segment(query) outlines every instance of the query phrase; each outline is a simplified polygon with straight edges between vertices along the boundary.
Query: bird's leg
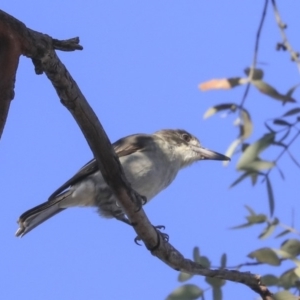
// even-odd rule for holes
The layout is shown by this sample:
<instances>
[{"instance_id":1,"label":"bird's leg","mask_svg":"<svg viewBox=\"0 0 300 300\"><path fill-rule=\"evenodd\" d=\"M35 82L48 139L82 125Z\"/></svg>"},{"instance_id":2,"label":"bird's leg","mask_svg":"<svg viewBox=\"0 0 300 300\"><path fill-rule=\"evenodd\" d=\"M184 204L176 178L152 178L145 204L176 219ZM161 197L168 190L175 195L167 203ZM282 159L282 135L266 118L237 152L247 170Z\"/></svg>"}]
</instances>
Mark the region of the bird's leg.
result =
<instances>
[{"instance_id":1,"label":"bird's leg","mask_svg":"<svg viewBox=\"0 0 300 300\"><path fill-rule=\"evenodd\" d=\"M140 196L134 195L135 196L131 198L135 199L134 201L137 207L138 207L136 211L137 212L141 210L142 206L146 204L147 202L147 198L144 196L138 195ZM117 207L121 207L117 201L116 200L116 205Z\"/></svg>"},{"instance_id":2,"label":"bird's leg","mask_svg":"<svg viewBox=\"0 0 300 300\"><path fill-rule=\"evenodd\" d=\"M137 208L136 212L140 211L143 205L145 205L147 203L147 199L146 197L142 195L135 194L131 196L131 199L134 199L135 205L136 203Z\"/></svg>"}]
</instances>

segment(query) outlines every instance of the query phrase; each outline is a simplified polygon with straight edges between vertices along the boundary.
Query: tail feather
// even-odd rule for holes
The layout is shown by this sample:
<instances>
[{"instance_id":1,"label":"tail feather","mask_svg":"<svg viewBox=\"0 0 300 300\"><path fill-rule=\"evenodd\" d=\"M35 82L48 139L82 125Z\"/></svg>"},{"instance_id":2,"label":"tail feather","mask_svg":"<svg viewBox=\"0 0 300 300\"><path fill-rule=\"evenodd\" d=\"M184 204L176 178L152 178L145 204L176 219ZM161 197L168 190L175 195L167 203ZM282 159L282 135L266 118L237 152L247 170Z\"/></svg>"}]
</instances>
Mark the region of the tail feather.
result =
<instances>
[{"instance_id":1,"label":"tail feather","mask_svg":"<svg viewBox=\"0 0 300 300\"><path fill-rule=\"evenodd\" d=\"M64 199L69 195L69 191L66 191L58 196L54 199L41 204L27 211L20 216L18 221L19 227L15 234L18 237L22 237L36 227L48 219L65 209L60 207L60 202Z\"/></svg>"}]
</instances>

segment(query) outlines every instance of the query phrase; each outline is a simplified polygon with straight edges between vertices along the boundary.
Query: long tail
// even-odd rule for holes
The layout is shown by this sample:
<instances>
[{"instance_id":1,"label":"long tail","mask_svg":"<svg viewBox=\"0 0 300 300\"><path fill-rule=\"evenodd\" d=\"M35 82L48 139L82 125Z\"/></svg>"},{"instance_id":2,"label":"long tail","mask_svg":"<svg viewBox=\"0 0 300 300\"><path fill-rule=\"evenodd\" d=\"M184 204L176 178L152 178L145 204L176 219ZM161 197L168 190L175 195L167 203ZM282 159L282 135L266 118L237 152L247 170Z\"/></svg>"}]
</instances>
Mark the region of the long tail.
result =
<instances>
[{"instance_id":1,"label":"long tail","mask_svg":"<svg viewBox=\"0 0 300 300\"><path fill-rule=\"evenodd\" d=\"M70 192L66 191L58 196L54 199L41 204L27 211L20 216L18 221L19 227L15 234L18 238L20 236L22 237L43 222L65 209L60 207L60 202L64 199L69 196Z\"/></svg>"}]
</instances>

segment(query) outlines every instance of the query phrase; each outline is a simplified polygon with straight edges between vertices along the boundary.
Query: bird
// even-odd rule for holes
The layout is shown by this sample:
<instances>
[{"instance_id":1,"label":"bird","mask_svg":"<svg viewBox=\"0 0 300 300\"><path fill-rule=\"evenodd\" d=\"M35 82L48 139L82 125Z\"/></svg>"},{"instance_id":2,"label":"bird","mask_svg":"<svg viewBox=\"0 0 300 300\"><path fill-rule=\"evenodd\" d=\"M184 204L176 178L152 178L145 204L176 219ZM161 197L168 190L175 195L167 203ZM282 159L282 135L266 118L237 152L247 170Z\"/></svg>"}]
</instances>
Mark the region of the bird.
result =
<instances>
[{"instance_id":1,"label":"bird","mask_svg":"<svg viewBox=\"0 0 300 300\"><path fill-rule=\"evenodd\" d=\"M112 144L114 150L117 155L124 170L126 177L132 188L140 194L147 203L164 189L171 184L180 170L198 161L205 160L231 160L227 156L208 149L204 148L196 137L184 130L180 129L165 129L149 134L134 134L120 139ZM22 214L18 220L19 227L15 234L18 237L22 237L36 227L48 219L68 208L73 207L96 207L100 216L108 218L114 218L127 224L131 225L129 220L118 203L118 200L111 189L106 183L98 167L95 157L86 164L72 177L68 180L51 195L46 202L32 208Z\"/></svg>"}]
</instances>

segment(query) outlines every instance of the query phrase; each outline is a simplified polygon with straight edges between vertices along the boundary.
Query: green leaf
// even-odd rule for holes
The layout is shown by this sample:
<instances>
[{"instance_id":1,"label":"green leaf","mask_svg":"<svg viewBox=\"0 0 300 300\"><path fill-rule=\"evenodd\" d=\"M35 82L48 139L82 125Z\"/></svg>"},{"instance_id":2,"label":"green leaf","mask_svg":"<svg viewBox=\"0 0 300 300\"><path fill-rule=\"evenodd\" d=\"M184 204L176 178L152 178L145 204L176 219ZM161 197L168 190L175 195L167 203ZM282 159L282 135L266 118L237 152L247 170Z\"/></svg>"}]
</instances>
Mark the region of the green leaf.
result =
<instances>
[{"instance_id":1,"label":"green leaf","mask_svg":"<svg viewBox=\"0 0 300 300\"><path fill-rule=\"evenodd\" d=\"M289 256L287 257L295 257L299 255L300 253L300 241L296 239L289 239L285 241L282 244L280 249L283 251L285 251Z\"/></svg>"},{"instance_id":2,"label":"green leaf","mask_svg":"<svg viewBox=\"0 0 300 300\"><path fill-rule=\"evenodd\" d=\"M274 142L275 134L273 133L269 133L267 134L266 134L261 138L257 141L246 148L241 157L237 165L237 169L239 170L243 170L243 169L248 167L251 162L258 160L258 155L264 150L268 147Z\"/></svg>"},{"instance_id":3,"label":"green leaf","mask_svg":"<svg viewBox=\"0 0 300 300\"><path fill-rule=\"evenodd\" d=\"M225 104L222 104L214 106L208 109L205 113L203 117L205 119L209 118L210 117L218 112L225 110L230 110L234 112L237 108L237 105L233 103L229 103Z\"/></svg>"},{"instance_id":4,"label":"green leaf","mask_svg":"<svg viewBox=\"0 0 300 300\"><path fill-rule=\"evenodd\" d=\"M226 282L224 279L220 279L215 277L206 277L205 280L207 283L213 287L217 287L219 288L223 286Z\"/></svg>"},{"instance_id":5,"label":"green leaf","mask_svg":"<svg viewBox=\"0 0 300 300\"><path fill-rule=\"evenodd\" d=\"M272 188L271 183L268 176L266 176L266 183L268 195L269 204L270 214L272 216L274 212L275 203L274 198L273 192Z\"/></svg>"},{"instance_id":6,"label":"green leaf","mask_svg":"<svg viewBox=\"0 0 300 300\"><path fill-rule=\"evenodd\" d=\"M252 223L248 223L250 222L246 223L229 228L232 229L240 229L252 226L254 224Z\"/></svg>"},{"instance_id":7,"label":"green leaf","mask_svg":"<svg viewBox=\"0 0 300 300\"><path fill-rule=\"evenodd\" d=\"M253 129L253 126L249 112L245 109L242 109L241 112L240 116L241 116L242 123L240 126L240 133L239 138L241 138L243 140L247 139L252 133Z\"/></svg>"},{"instance_id":8,"label":"green leaf","mask_svg":"<svg viewBox=\"0 0 300 300\"><path fill-rule=\"evenodd\" d=\"M229 187L230 189L242 181L249 176L251 176L252 173L250 172L246 172L244 173L235 180Z\"/></svg>"},{"instance_id":9,"label":"green leaf","mask_svg":"<svg viewBox=\"0 0 300 300\"><path fill-rule=\"evenodd\" d=\"M193 274L183 273L185 272L180 272L178 277L178 281L180 282L184 282L188 280L193 277Z\"/></svg>"},{"instance_id":10,"label":"green leaf","mask_svg":"<svg viewBox=\"0 0 300 300\"><path fill-rule=\"evenodd\" d=\"M287 229L287 230L282 231L282 232L275 236L275 238L278 238L283 236L291 232L291 231Z\"/></svg>"},{"instance_id":11,"label":"green leaf","mask_svg":"<svg viewBox=\"0 0 300 300\"><path fill-rule=\"evenodd\" d=\"M295 85L291 88L290 88L286 94L287 97L291 97L296 88L300 86L300 83Z\"/></svg>"},{"instance_id":12,"label":"green leaf","mask_svg":"<svg viewBox=\"0 0 300 300\"><path fill-rule=\"evenodd\" d=\"M271 161L262 160L258 158L254 160L250 162L249 161L247 165L242 166L241 170L247 171L252 173L251 175L252 177L254 172L257 176L260 171L272 169L275 165L275 163Z\"/></svg>"},{"instance_id":13,"label":"green leaf","mask_svg":"<svg viewBox=\"0 0 300 300\"><path fill-rule=\"evenodd\" d=\"M233 155L237 147L241 144L242 140L241 139L237 139L233 141L229 146L225 154L225 156L230 157L230 159ZM228 165L229 161L223 161L223 164L224 166Z\"/></svg>"},{"instance_id":14,"label":"green leaf","mask_svg":"<svg viewBox=\"0 0 300 300\"><path fill-rule=\"evenodd\" d=\"M298 107L296 108L294 108L288 111L281 116L283 117L289 116L300 113L300 108Z\"/></svg>"},{"instance_id":15,"label":"green leaf","mask_svg":"<svg viewBox=\"0 0 300 300\"><path fill-rule=\"evenodd\" d=\"M267 286L275 286L277 285L279 281L278 277L275 276L271 274L268 274L261 277L261 279L262 284L263 284Z\"/></svg>"},{"instance_id":16,"label":"green leaf","mask_svg":"<svg viewBox=\"0 0 300 300\"><path fill-rule=\"evenodd\" d=\"M275 119L273 122L273 124L278 125L284 126L288 126L289 127L293 125L288 122L282 119Z\"/></svg>"},{"instance_id":17,"label":"green leaf","mask_svg":"<svg viewBox=\"0 0 300 300\"><path fill-rule=\"evenodd\" d=\"M248 211L250 214L250 215L255 216L256 215L255 211L250 207L251 206L245 205L245 207Z\"/></svg>"},{"instance_id":18,"label":"green leaf","mask_svg":"<svg viewBox=\"0 0 300 300\"><path fill-rule=\"evenodd\" d=\"M293 102L291 103L297 102L289 95L288 94L284 95L278 92L274 87L267 83L261 80L252 80L251 83L262 93L269 96L274 99L281 101L284 103L289 102Z\"/></svg>"},{"instance_id":19,"label":"green leaf","mask_svg":"<svg viewBox=\"0 0 300 300\"><path fill-rule=\"evenodd\" d=\"M259 236L259 239L265 239L271 235L276 227L277 226L273 224L271 225L269 224Z\"/></svg>"},{"instance_id":20,"label":"green leaf","mask_svg":"<svg viewBox=\"0 0 300 300\"><path fill-rule=\"evenodd\" d=\"M261 248L252 252L248 254L248 257L251 258L255 259L259 262L264 263L275 266L277 266L281 264L280 260L274 251L270 248L264 247L266 248Z\"/></svg>"},{"instance_id":21,"label":"green leaf","mask_svg":"<svg viewBox=\"0 0 300 300\"><path fill-rule=\"evenodd\" d=\"M244 71L247 76L249 76L251 69L253 73L252 74L252 78L250 79L255 80L259 80L263 78L264 74L263 70L261 69L254 68L250 67L252 68L246 68Z\"/></svg>"},{"instance_id":22,"label":"green leaf","mask_svg":"<svg viewBox=\"0 0 300 300\"><path fill-rule=\"evenodd\" d=\"M251 172L246 172L244 173L235 180L229 187L230 188L234 187L236 185L242 181L249 176L250 176Z\"/></svg>"},{"instance_id":23,"label":"green leaf","mask_svg":"<svg viewBox=\"0 0 300 300\"><path fill-rule=\"evenodd\" d=\"M200 264L204 267L206 268L210 268L211 263L210 263L209 259L205 256L201 256L198 262Z\"/></svg>"},{"instance_id":24,"label":"green leaf","mask_svg":"<svg viewBox=\"0 0 300 300\"><path fill-rule=\"evenodd\" d=\"M226 267L227 261L227 257L226 253L223 253L221 257L221 261L220 266L221 264L221 269L225 269Z\"/></svg>"},{"instance_id":25,"label":"green leaf","mask_svg":"<svg viewBox=\"0 0 300 300\"><path fill-rule=\"evenodd\" d=\"M274 300L297 300L297 297L296 297L288 291L284 290L285 291L281 291L276 293L272 296Z\"/></svg>"},{"instance_id":26,"label":"green leaf","mask_svg":"<svg viewBox=\"0 0 300 300\"><path fill-rule=\"evenodd\" d=\"M267 219L266 215L262 214L260 214L253 216L254 215L248 216L246 217L249 223L253 224L257 224L264 223Z\"/></svg>"},{"instance_id":27,"label":"green leaf","mask_svg":"<svg viewBox=\"0 0 300 300\"><path fill-rule=\"evenodd\" d=\"M174 290L166 299L167 300L195 300L202 296L204 291L197 286L193 284L186 284Z\"/></svg>"},{"instance_id":28,"label":"green leaf","mask_svg":"<svg viewBox=\"0 0 300 300\"><path fill-rule=\"evenodd\" d=\"M294 273L300 278L300 267L298 267L294 269Z\"/></svg>"},{"instance_id":29,"label":"green leaf","mask_svg":"<svg viewBox=\"0 0 300 300\"><path fill-rule=\"evenodd\" d=\"M213 291L213 300L222 300L223 296L222 298L222 292L221 288L217 287L214 287L212 293Z\"/></svg>"},{"instance_id":30,"label":"green leaf","mask_svg":"<svg viewBox=\"0 0 300 300\"><path fill-rule=\"evenodd\" d=\"M200 251L199 247L194 247L193 252L193 258L195 262L199 263L200 257Z\"/></svg>"},{"instance_id":31,"label":"green leaf","mask_svg":"<svg viewBox=\"0 0 300 300\"><path fill-rule=\"evenodd\" d=\"M285 271L279 278L279 285L286 289L289 289L296 286L296 282L300 279L299 278L295 273L295 268Z\"/></svg>"}]
</instances>

